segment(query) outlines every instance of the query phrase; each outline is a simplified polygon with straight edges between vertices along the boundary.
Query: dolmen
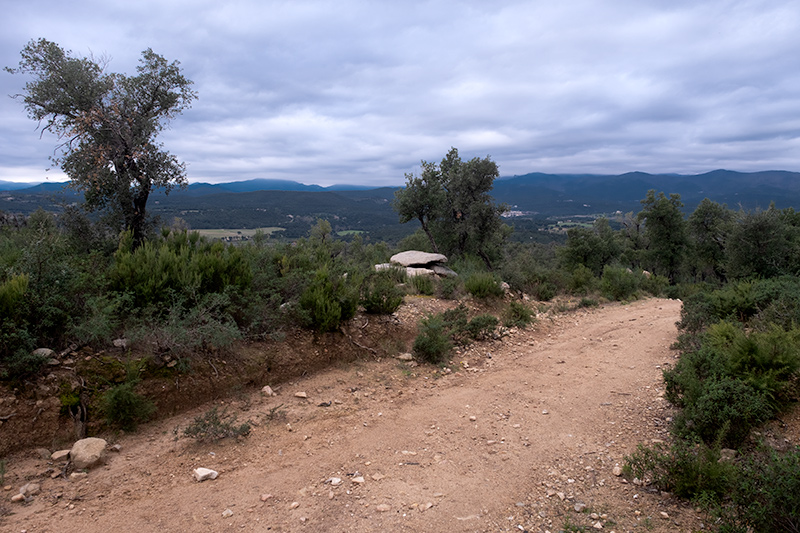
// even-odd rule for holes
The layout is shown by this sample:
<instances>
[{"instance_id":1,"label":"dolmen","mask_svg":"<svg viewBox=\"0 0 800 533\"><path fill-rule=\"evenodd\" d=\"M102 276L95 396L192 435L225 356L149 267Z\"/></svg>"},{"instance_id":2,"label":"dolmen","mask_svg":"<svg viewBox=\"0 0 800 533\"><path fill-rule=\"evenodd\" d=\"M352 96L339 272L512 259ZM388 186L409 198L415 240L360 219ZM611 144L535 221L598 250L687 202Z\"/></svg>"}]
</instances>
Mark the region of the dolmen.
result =
<instances>
[{"instance_id":1,"label":"dolmen","mask_svg":"<svg viewBox=\"0 0 800 533\"><path fill-rule=\"evenodd\" d=\"M422 275L446 277L450 277L457 276L457 273L450 269L443 264L447 262L447 257L442 254L410 250L393 255L390 259L390 263L379 264L375 266L376 270L382 270L401 267L406 269L407 275L411 277Z\"/></svg>"}]
</instances>

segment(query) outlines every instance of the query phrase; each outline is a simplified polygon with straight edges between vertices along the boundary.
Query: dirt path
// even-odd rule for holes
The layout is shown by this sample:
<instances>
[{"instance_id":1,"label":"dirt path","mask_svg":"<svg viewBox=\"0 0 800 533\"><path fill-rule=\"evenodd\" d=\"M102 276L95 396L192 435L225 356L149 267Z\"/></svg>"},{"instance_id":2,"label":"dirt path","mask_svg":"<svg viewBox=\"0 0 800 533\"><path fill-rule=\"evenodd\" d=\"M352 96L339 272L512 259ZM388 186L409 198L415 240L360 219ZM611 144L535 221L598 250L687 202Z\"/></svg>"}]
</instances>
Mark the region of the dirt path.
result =
<instances>
[{"instance_id":1,"label":"dirt path","mask_svg":"<svg viewBox=\"0 0 800 533\"><path fill-rule=\"evenodd\" d=\"M199 444L186 438L176 439L176 430L212 406L204 405L193 412L146 426L140 433L120 438L121 453L112 455L107 464L78 482L43 475L49 464L42 459L11 460L5 482L15 487L32 478L42 480L42 493L30 504L4 504L15 513L0 519L3 531L54 532L165 531L416 531L559 531L569 524L608 531L692 531L700 528L701 520L694 510L614 475L613 468L640 443L666 438L670 412L664 399L661 372L677 355L668 348L675 338L680 301L652 299L566 314L495 342L476 344L452 358L458 368L450 373L395 360L367 361L333 369L278 387L278 396L243 395L221 406L259 423L248 438L235 443ZM196 483L190 473L198 466L221 472L217 480ZM305 391L307 400L294 396ZM269 413L282 415L267 421Z\"/></svg>"}]
</instances>

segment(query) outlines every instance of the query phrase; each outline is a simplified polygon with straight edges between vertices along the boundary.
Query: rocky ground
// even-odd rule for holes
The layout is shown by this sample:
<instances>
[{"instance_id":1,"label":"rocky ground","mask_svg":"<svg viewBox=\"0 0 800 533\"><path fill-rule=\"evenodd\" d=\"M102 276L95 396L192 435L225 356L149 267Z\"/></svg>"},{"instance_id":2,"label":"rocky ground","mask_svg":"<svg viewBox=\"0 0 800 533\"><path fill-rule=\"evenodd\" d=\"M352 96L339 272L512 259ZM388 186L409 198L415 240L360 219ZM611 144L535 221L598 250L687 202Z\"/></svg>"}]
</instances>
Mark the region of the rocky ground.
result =
<instances>
[{"instance_id":1,"label":"rocky ground","mask_svg":"<svg viewBox=\"0 0 800 533\"><path fill-rule=\"evenodd\" d=\"M701 511L617 474L624 459L638 444L667 439L671 411L663 396L662 370L676 361L672 350L681 302L652 299L540 318L536 326L511 333L500 340L478 343L454 355L450 368L441 369L395 358L368 356L284 383L270 383L276 396L249 391L201 405L179 415L154 422L129 435L104 435L119 451L110 451L105 465L72 479L43 452L29 451L7 456L0 528L13 532L204 531L471 531L653 531L697 531L710 528ZM204 444L182 436L184 428L214 406L254 425L249 437ZM442 303L426 298L411 298L393 320L410 324ZM11 497L28 482L38 483L41 490L26 503L11 503ZM200 466L219 472L217 479L197 482L191 472ZM779 438L797 439L797 416L790 416Z\"/></svg>"}]
</instances>

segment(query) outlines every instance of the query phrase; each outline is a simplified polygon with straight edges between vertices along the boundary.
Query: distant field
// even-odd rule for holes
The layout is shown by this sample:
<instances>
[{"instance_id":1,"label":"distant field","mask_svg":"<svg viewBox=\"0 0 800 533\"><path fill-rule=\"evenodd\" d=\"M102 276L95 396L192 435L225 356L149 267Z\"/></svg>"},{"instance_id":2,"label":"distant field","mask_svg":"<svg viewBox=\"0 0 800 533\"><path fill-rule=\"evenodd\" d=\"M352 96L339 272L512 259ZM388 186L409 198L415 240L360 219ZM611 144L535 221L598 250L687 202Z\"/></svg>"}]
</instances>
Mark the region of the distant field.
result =
<instances>
[{"instance_id":1,"label":"distant field","mask_svg":"<svg viewBox=\"0 0 800 533\"><path fill-rule=\"evenodd\" d=\"M201 229L195 230L202 236L213 239L238 238L252 238L255 233L260 229L264 233L269 236L278 231L284 231L285 228L279 227L262 227L264 228L248 229Z\"/></svg>"}]
</instances>

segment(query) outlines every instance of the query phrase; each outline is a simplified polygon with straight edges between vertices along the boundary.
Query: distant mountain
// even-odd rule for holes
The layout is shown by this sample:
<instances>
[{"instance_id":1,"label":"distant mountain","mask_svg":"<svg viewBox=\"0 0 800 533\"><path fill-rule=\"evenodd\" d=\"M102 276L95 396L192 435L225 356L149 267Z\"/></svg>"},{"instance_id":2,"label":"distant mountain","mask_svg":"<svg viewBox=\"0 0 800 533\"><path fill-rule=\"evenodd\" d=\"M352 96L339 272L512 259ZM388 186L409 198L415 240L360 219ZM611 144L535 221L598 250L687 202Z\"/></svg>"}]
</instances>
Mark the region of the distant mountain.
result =
<instances>
[{"instance_id":1,"label":"distant mountain","mask_svg":"<svg viewBox=\"0 0 800 533\"><path fill-rule=\"evenodd\" d=\"M769 171L746 173L724 170L717 170L699 175L653 174L634 172L617 175L560 175L537 173L502 178L495 181L493 195L498 201L506 203L518 210L534 211L546 214L583 214L637 211L641 208L640 200L644 198L650 189L670 194L675 193L680 194L686 210L691 212L705 197L734 209L767 208L772 201L780 208L800 206L800 173L784 171Z\"/></svg>"},{"instance_id":2,"label":"distant mountain","mask_svg":"<svg viewBox=\"0 0 800 533\"><path fill-rule=\"evenodd\" d=\"M0 180L0 191L9 191L13 190L26 189L38 184L33 185L30 183L15 182L11 181Z\"/></svg>"},{"instance_id":3,"label":"distant mountain","mask_svg":"<svg viewBox=\"0 0 800 533\"><path fill-rule=\"evenodd\" d=\"M767 208L773 201L778 208L795 207L800 209L800 173L785 171L767 171L746 173L724 170L716 170L698 175L654 174L635 172L613 175L531 173L519 176L502 177L495 181L492 193L497 201L508 204L513 210L545 216L595 215L621 212L638 212L648 190L679 194L688 214L706 197L734 209ZM164 217L183 217L195 228L220 227L256 227L260 225L286 225L287 221L304 220L304 224L321 217L330 217L343 230L371 226L377 223L396 224L397 216L391 209L391 203L399 187L372 188L358 185L338 185L324 187L285 180L258 179L220 184L192 183L185 189L175 189L168 196L156 190L147 208ZM64 187L64 183L45 183L25 188L7 189L0 193L0 210L26 214L39 207L58 210L60 205L81 201L82 195Z\"/></svg>"}]
</instances>

